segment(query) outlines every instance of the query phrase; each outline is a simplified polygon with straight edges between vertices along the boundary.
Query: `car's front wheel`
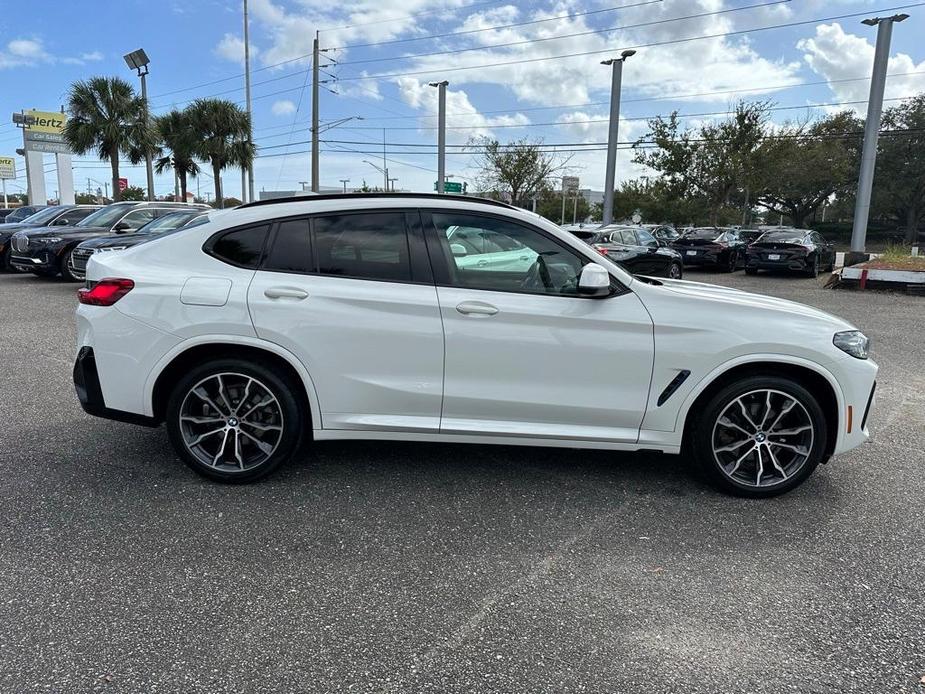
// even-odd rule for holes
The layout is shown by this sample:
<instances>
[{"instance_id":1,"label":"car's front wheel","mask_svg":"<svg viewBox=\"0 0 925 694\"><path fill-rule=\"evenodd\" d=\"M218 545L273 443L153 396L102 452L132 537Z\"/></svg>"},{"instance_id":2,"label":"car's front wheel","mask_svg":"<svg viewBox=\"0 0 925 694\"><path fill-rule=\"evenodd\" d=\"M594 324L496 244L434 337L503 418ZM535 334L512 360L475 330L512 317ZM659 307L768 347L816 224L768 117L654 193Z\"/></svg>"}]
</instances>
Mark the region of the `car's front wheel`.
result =
<instances>
[{"instance_id":1,"label":"car's front wheel","mask_svg":"<svg viewBox=\"0 0 925 694\"><path fill-rule=\"evenodd\" d=\"M168 401L167 414L167 428L172 444L183 459L193 470L213 480L236 483L252 482L267 475L294 454L298 447L305 424L301 399L291 389L284 374L271 364L231 358L209 362L193 369L177 383Z\"/></svg>"},{"instance_id":2,"label":"car's front wheel","mask_svg":"<svg viewBox=\"0 0 925 694\"><path fill-rule=\"evenodd\" d=\"M670 266L668 273L668 277L672 279L681 279L683 274L683 265L679 262L673 262Z\"/></svg>"},{"instance_id":3,"label":"car's front wheel","mask_svg":"<svg viewBox=\"0 0 925 694\"><path fill-rule=\"evenodd\" d=\"M737 495L751 497L770 497L789 491L802 483L822 460L826 448L827 432L825 416L816 398L804 387L792 379L768 375L748 378L726 386L711 398L689 429L694 456L710 481L722 490Z\"/></svg>"},{"instance_id":4,"label":"car's front wheel","mask_svg":"<svg viewBox=\"0 0 925 694\"><path fill-rule=\"evenodd\" d=\"M72 258L75 248L70 248L64 255L61 260L61 274L64 279L71 282L79 282L83 281L83 277L77 275L72 268L73 260Z\"/></svg>"}]
</instances>

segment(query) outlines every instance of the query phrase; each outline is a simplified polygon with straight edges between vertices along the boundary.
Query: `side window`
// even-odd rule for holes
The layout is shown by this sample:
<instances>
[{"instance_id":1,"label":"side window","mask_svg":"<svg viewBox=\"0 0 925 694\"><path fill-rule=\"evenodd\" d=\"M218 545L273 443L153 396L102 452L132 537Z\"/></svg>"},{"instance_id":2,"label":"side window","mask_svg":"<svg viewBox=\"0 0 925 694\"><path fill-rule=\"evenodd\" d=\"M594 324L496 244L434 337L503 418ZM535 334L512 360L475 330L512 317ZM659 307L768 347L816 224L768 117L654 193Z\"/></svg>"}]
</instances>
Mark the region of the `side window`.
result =
<instances>
[{"instance_id":1,"label":"side window","mask_svg":"<svg viewBox=\"0 0 925 694\"><path fill-rule=\"evenodd\" d=\"M434 212L432 216L440 247L448 266L450 284L471 289L564 295L576 295L578 278L584 265L589 261L534 229L512 222L487 216ZM459 229L467 229L467 237L474 236L479 240L468 245L454 241Z\"/></svg>"},{"instance_id":2,"label":"side window","mask_svg":"<svg viewBox=\"0 0 925 694\"><path fill-rule=\"evenodd\" d=\"M638 229L637 233L639 244L643 246L653 247L657 247L658 243L654 235L653 235L648 231L644 229Z\"/></svg>"},{"instance_id":3,"label":"side window","mask_svg":"<svg viewBox=\"0 0 925 694\"><path fill-rule=\"evenodd\" d=\"M616 243L633 246L637 245L636 239L632 231L624 229L614 233Z\"/></svg>"},{"instance_id":4,"label":"side window","mask_svg":"<svg viewBox=\"0 0 925 694\"><path fill-rule=\"evenodd\" d=\"M83 219L98 210L90 208L76 208L69 211L64 215L67 219L69 224L73 224Z\"/></svg>"},{"instance_id":5,"label":"side window","mask_svg":"<svg viewBox=\"0 0 925 694\"><path fill-rule=\"evenodd\" d=\"M310 219L282 220L278 227L272 247L269 251L263 267L267 270L295 273L308 273L313 271L314 267L312 259L310 233Z\"/></svg>"},{"instance_id":6,"label":"side window","mask_svg":"<svg viewBox=\"0 0 925 694\"><path fill-rule=\"evenodd\" d=\"M152 209L142 209L133 211L126 215L116 226L121 229L128 229L135 230L154 219L156 212Z\"/></svg>"},{"instance_id":7,"label":"side window","mask_svg":"<svg viewBox=\"0 0 925 694\"><path fill-rule=\"evenodd\" d=\"M269 227L265 225L236 229L222 233L210 239L206 245L206 251L211 255L222 261L235 266L251 269L257 269Z\"/></svg>"},{"instance_id":8,"label":"side window","mask_svg":"<svg viewBox=\"0 0 925 694\"><path fill-rule=\"evenodd\" d=\"M317 271L322 274L363 279L411 282L412 278L409 245L403 212L375 212L369 213L314 217L314 233L312 239L317 265Z\"/></svg>"}]
</instances>

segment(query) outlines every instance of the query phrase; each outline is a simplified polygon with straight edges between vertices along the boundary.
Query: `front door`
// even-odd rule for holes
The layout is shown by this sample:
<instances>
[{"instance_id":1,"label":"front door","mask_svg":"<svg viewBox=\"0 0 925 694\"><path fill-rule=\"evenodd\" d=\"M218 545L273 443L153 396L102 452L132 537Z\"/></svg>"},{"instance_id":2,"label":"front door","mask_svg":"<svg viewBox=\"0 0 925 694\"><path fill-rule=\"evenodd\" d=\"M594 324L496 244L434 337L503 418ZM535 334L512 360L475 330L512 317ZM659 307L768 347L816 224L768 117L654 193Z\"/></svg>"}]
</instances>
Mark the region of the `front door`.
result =
<instances>
[{"instance_id":1,"label":"front door","mask_svg":"<svg viewBox=\"0 0 925 694\"><path fill-rule=\"evenodd\" d=\"M418 213L385 211L318 215L311 218L287 219L276 225L264 263L256 273L249 290L248 303L258 336L283 346L298 357L310 373L319 399L323 429L438 431L443 373L443 330Z\"/></svg>"},{"instance_id":2,"label":"front door","mask_svg":"<svg viewBox=\"0 0 925 694\"><path fill-rule=\"evenodd\" d=\"M636 442L646 406L654 353L652 321L637 296L614 283L614 294L606 299L583 298L576 292L581 267L592 261L541 229L494 216L450 211L425 212L424 223L435 274L446 343L443 409L440 428L442 433L483 433L500 435ZM477 252L452 246L452 235L464 227L468 236L483 234L493 245L518 251L518 262L480 264Z\"/></svg>"}]
</instances>

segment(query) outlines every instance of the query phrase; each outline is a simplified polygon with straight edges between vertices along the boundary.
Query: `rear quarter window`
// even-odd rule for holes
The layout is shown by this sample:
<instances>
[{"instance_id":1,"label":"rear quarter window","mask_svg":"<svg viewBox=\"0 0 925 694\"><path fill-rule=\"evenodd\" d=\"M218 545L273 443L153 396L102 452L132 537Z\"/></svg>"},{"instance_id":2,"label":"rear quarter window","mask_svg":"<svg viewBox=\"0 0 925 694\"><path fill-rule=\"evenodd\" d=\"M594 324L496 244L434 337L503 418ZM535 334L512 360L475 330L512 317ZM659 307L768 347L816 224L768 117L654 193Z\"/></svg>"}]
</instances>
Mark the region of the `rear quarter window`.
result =
<instances>
[{"instance_id":1,"label":"rear quarter window","mask_svg":"<svg viewBox=\"0 0 925 694\"><path fill-rule=\"evenodd\" d=\"M237 267L255 269L259 266L269 229L269 225L258 225L219 232L208 240L204 247L205 252L221 261Z\"/></svg>"}]
</instances>

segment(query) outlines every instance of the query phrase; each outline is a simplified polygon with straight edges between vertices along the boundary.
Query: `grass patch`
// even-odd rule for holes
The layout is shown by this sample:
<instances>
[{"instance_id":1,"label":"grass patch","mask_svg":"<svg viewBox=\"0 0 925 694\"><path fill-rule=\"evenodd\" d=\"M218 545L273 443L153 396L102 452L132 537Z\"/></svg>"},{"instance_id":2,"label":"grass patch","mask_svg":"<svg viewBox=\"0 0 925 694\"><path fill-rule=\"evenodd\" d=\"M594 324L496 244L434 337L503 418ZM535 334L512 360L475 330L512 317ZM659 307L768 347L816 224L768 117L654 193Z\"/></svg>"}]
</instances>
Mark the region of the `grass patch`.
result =
<instances>
[{"instance_id":1,"label":"grass patch","mask_svg":"<svg viewBox=\"0 0 925 694\"><path fill-rule=\"evenodd\" d=\"M925 256L921 255L917 256L912 256L910 247L902 245L890 244L882 253L880 257L863 264L862 266L870 269L890 269L916 271L925 271Z\"/></svg>"}]
</instances>

